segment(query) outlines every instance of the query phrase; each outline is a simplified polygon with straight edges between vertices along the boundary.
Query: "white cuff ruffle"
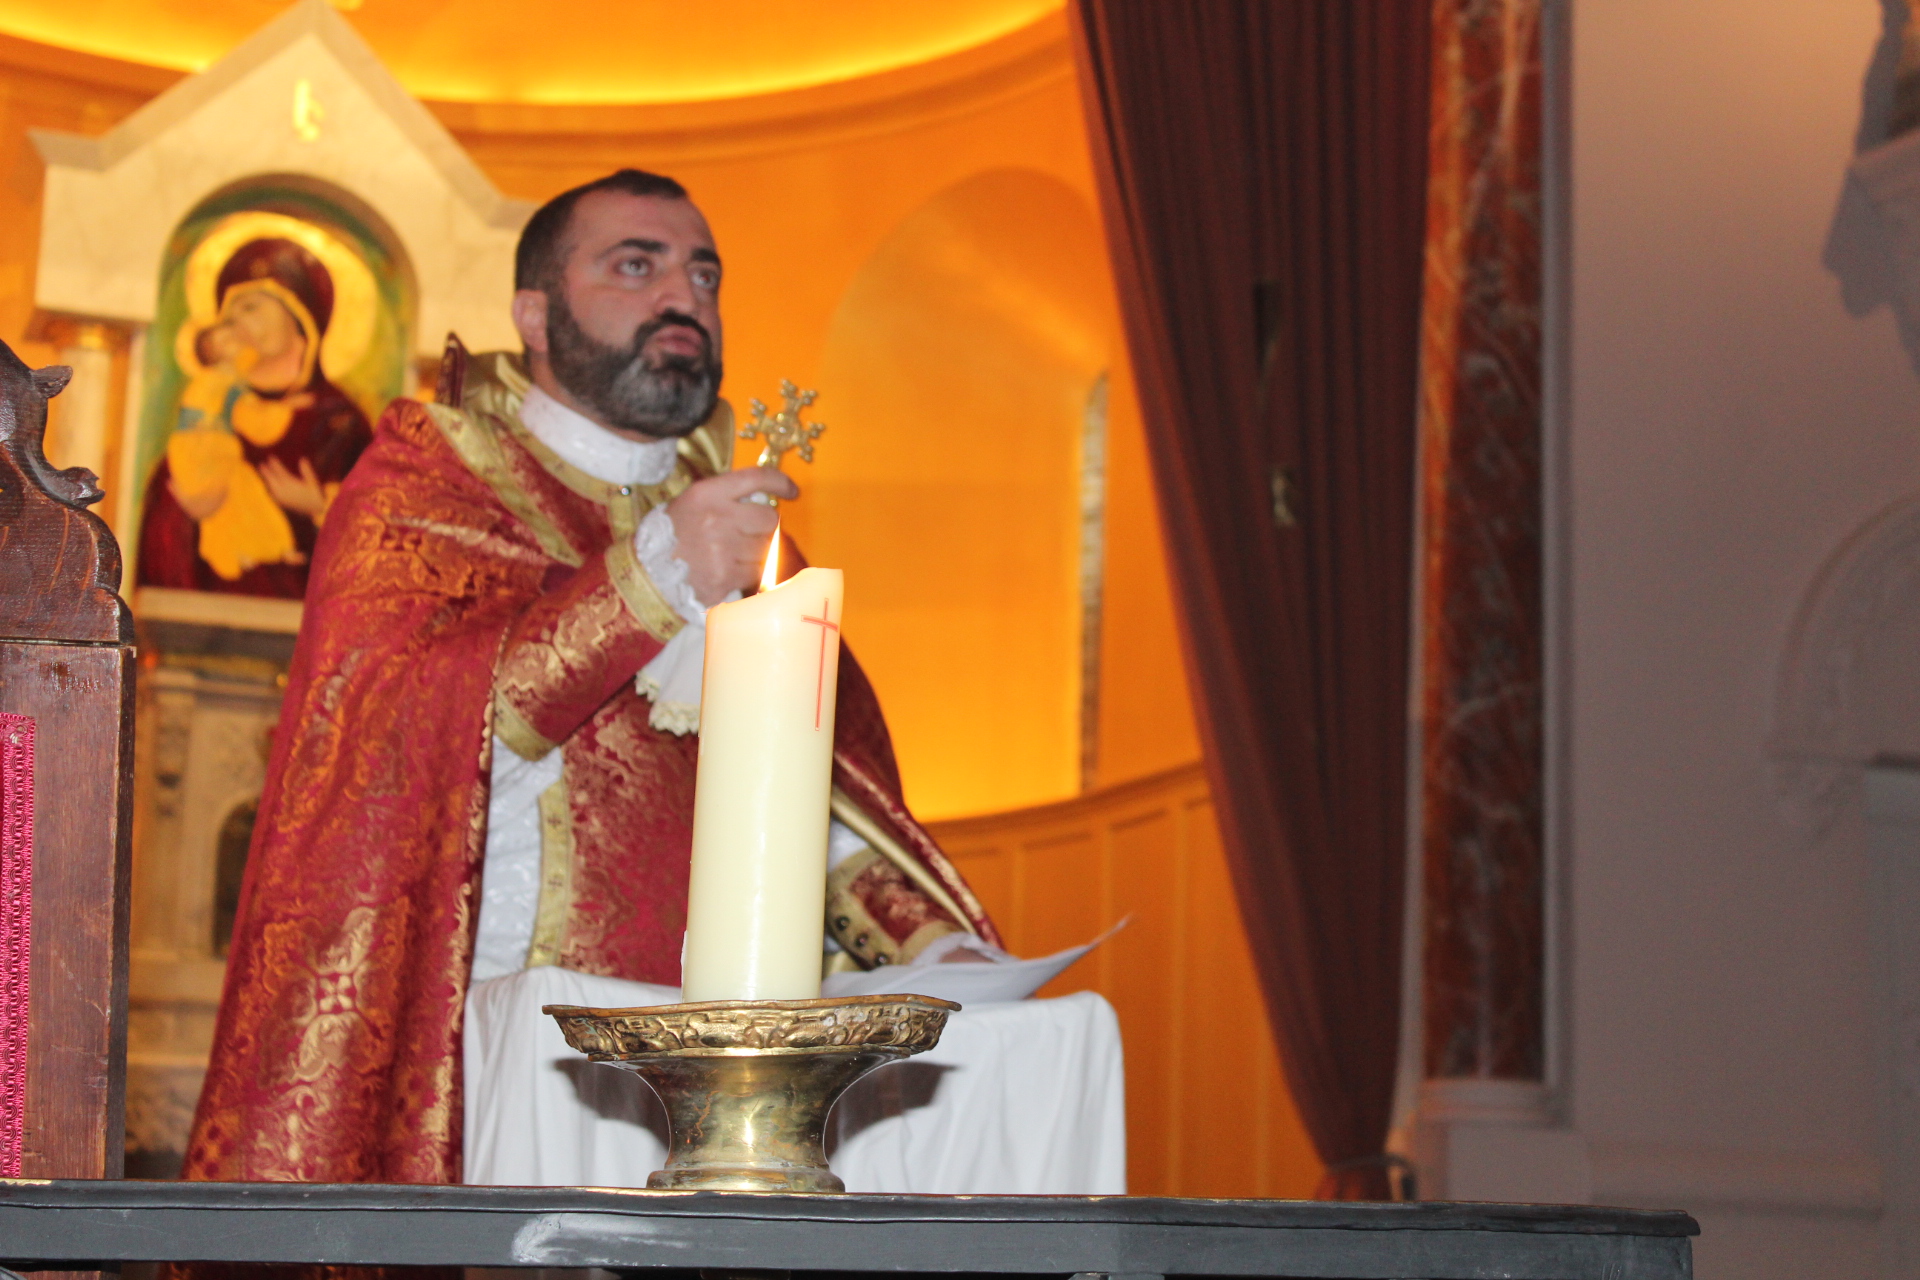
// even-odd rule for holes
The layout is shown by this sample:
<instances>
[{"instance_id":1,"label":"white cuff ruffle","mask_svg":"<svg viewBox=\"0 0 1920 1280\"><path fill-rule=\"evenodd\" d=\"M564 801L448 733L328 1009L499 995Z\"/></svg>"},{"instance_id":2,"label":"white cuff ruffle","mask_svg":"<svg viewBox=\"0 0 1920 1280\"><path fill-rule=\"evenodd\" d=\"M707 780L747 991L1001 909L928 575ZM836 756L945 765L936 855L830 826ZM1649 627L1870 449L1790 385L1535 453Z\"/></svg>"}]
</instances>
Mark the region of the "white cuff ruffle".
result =
<instances>
[{"instance_id":1,"label":"white cuff ruffle","mask_svg":"<svg viewBox=\"0 0 1920 1280\"><path fill-rule=\"evenodd\" d=\"M702 698L706 607L698 601L688 581L688 566L676 555L677 541L671 520L664 506L656 508L642 520L635 533L635 551L642 567L668 604L685 620L686 624L636 676L636 689L654 703L649 719L654 728L680 735L698 731ZM726 597L729 602L741 598L737 591Z\"/></svg>"}]
</instances>

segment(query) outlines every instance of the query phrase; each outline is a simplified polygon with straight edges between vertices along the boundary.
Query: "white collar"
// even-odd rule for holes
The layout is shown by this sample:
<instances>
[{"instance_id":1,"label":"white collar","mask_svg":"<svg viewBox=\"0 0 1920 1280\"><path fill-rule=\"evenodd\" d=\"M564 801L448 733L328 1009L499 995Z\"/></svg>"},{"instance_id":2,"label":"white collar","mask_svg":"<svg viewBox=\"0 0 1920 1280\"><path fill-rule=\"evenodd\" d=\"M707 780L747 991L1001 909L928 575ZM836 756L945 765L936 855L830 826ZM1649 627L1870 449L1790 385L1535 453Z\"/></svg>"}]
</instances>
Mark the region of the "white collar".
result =
<instances>
[{"instance_id":1,"label":"white collar","mask_svg":"<svg viewBox=\"0 0 1920 1280\"><path fill-rule=\"evenodd\" d=\"M622 437L565 405L535 386L526 394L521 409L521 420L534 436L566 462L604 483L620 485L649 485L661 483L672 474L677 458L677 442L672 439L637 441Z\"/></svg>"}]
</instances>

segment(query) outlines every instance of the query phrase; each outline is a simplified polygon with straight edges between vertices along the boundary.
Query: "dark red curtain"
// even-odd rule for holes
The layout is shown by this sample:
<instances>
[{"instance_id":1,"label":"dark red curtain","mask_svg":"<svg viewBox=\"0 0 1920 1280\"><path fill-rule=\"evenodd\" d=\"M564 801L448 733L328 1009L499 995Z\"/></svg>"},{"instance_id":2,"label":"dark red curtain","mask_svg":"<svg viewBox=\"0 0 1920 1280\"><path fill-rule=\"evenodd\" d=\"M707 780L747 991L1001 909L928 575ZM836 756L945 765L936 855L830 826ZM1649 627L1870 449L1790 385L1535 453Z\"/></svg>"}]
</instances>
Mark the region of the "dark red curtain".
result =
<instances>
[{"instance_id":1,"label":"dark red curtain","mask_svg":"<svg viewBox=\"0 0 1920 1280\"><path fill-rule=\"evenodd\" d=\"M1075 42L1108 235L1152 454L1210 777L1248 932L1295 1102L1330 1174L1324 1194L1381 1199L1399 1031L1417 376L1426 183L1430 0L1074 0Z\"/></svg>"}]
</instances>

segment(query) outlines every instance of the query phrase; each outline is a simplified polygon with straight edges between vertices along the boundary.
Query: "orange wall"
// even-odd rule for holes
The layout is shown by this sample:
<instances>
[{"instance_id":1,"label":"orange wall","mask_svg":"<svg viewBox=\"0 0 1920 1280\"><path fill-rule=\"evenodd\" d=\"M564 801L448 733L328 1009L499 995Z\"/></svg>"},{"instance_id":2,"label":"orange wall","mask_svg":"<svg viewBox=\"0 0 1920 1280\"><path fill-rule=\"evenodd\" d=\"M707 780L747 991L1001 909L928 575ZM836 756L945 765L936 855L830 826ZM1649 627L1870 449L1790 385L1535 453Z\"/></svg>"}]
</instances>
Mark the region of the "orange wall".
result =
<instances>
[{"instance_id":1,"label":"orange wall","mask_svg":"<svg viewBox=\"0 0 1920 1280\"><path fill-rule=\"evenodd\" d=\"M1114 362L1109 436L1104 623L1101 638L1098 784L1104 786L1153 773L1201 755L1182 662L1171 583L1163 552L1162 532L1148 458L1146 434L1128 361L1122 357Z\"/></svg>"},{"instance_id":2,"label":"orange wall","mask_svg":"<svg viewBox=\"0 0 1920 1280\"><path fill-rule=\"evenodd\" d=\"M847 570L850 593L868 601L848 622L888 704L897 749L909 764L911 798L921 813L940 816L1033 804L1072 794L1079 788L1079 480L1082 425L1092 393L1111 362L1112 307L1097 223L1087 202L1058 179L1029 169L999 169L971 177L912 212L865 262L835 312L820 381L837 395L831 456L823 455L797 529L814 556Z\"/></svg>"}]
</instances>

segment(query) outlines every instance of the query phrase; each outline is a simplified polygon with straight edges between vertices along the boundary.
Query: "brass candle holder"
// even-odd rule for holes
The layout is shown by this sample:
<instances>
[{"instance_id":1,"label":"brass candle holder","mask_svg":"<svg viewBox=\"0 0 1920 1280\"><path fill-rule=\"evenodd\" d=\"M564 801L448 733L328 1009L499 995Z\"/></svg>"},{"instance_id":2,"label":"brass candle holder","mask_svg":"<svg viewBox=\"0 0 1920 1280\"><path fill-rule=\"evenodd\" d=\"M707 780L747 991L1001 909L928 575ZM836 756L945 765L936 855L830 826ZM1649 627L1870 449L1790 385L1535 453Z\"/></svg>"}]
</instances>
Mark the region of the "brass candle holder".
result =
<instances>
[{"instance_id":1,"label":"brass candle holder","mask_svg":"<svg viewBox=\"0 0 1920 1280\"><path fill-rule=\"evenodd\" d=\"M777 1192L840 1193L846 1188L828 1167L823 1145L827 1113L846 1088L879 1065L926 1051L936 1045L954 1003L920 995L879 995L840 999L720 1001L626 1009L547 1005L542 1011L556 1018L570 1045L593 1060L635 1072L659 1095L670 1125L666 1166L648 1177L649 1188Z\"/></svg>"}]
</instances>

